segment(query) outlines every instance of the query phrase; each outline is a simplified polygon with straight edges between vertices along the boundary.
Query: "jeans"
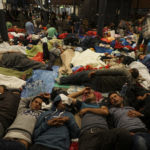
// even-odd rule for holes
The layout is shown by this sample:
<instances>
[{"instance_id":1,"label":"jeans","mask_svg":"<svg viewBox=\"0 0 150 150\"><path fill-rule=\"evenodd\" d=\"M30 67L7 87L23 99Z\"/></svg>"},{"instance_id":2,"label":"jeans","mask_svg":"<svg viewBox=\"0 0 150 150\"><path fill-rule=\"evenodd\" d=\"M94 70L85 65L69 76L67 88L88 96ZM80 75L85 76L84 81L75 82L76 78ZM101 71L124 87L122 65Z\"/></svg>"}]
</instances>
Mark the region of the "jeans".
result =
<instances>
[{"instance_id":1,"label":"jeans","mask_svg":"<svg viewBox=\"0 0 150 150\"><path fill-rule=\"evenodd\" d=\"M138 132L140 133L136 133L134 136L134 146L133 150L150 150L150 134L145 132Z\"/></svg>"},{"instance_id":2,"label":"jeans","mask_svg":"<svg viewBox=\"0 0 150 150\"><path fill-rule=\"evenodd\" d=\"M23 144L16 141L2 139L0 141L0 150L26 150L25 146Z\"/></svg>"},{"instance_id":3,"label":"jeans","mask_svg":"<svg viewBox=\"0 0 150 150\"><path fill-rule=\"evenodd\" d=\"M146 142L145 141L143 137L136 135L133 136L134 141L133 146L133 150L147 150Z\"/></svg>"}]
</instances>

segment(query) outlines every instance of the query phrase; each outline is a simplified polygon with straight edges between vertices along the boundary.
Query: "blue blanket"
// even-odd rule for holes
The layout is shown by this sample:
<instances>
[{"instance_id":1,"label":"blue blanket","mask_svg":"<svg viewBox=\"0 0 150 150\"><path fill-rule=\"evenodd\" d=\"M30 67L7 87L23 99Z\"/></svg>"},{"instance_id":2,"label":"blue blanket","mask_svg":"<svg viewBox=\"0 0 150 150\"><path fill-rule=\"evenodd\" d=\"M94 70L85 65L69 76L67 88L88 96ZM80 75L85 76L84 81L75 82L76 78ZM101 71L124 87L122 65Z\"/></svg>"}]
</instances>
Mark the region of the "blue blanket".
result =
<instances>
[{"instance_id":1,"label":"blue blanket","mask_svg":"<svg viewBox=\"0 0 150 150\"><path fill-rule=\"evenodd\" d=\"M39 94L44 92L51 93L52 89L54 86L55 79L58 75L58 71L59 67L58 66L54 66L53 69L53 71L41 70L34 70L33 73L32 77L31 77L27 80L27 84L26 85L23 89L22 94L21 92L21 97L28 98L26 97L37 96Z\"/></svg>"}]
</instances>

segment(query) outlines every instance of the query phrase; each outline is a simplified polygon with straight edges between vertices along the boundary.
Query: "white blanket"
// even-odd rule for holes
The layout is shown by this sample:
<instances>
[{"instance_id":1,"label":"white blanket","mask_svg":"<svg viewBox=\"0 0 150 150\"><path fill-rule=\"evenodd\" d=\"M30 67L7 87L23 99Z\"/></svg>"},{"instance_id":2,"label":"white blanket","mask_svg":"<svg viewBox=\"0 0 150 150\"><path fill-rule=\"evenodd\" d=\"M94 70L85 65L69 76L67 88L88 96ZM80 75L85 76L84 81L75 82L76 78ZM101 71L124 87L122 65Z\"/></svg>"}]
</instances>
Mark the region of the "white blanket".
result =
<instances>
[{"instance_id":1,"label":"white blanket","mask_svg":"<svg viewBox=\"0 0 150 150\"><path fill-rule=\"evenodd\" d=\"M150 76L149 71L145 65L140 62L135 61L133 62L129 65L129 68L134 68L138 69L140 76L145 80L143 81L141 82L143 83L140 83L143 87L149 90L150 90Z\"/></svg>"},{"instance_id":2,"label":"white blanket","mask_svg":"<svg viewBox=\"0 0 150 150\"><path fill-rule=\"evenodd\" d=\"M8 76L0 74L0 85L5 85L7 88L12 89L18 89L23 87L26 83L26 81L25 81L13 76Z\"/></svg>"},{"instance_id":3,"label":"white blanket","mask_svg":"<svg viewBox=\"0 0 150 150\"><path fill-rule=\"evenodd\" d=\"M12 45L12 46L7 43L8 42L2 42L4 43L0 44L0 53L14 52L19 52L25 54L26 54L25 50L27 49L23 46L16 45Z\"/></svg>"},{"instance_id":4,"label":"white blanket","mask_svg":"<svg viewBox=\"0 0 150 150\"><path fill-rule=\"evenodd\" d=\"M86 50L85 51L80 53L81 52L75 52L75 56L73 58L71 63L72 63L74 67L77 66L83 65L82 66L90 65L94 67L99 67L106 66L106 64L102 61L100 60L100 56L102 56L105 54L99 53L94 52L89 49L88 49Z\"/></svg>"},{"instance_id":5,"label":"white blanket","mask_svg":"<svg viewBox=\"0 0 150 150\"><path fill-rule=\"evenodd\" d=\"M15 37L19 37L18 38L21 36L25 37L25 35L26 34L22 33L10 32L9 33Z\"/></svg>"}]
</instances>

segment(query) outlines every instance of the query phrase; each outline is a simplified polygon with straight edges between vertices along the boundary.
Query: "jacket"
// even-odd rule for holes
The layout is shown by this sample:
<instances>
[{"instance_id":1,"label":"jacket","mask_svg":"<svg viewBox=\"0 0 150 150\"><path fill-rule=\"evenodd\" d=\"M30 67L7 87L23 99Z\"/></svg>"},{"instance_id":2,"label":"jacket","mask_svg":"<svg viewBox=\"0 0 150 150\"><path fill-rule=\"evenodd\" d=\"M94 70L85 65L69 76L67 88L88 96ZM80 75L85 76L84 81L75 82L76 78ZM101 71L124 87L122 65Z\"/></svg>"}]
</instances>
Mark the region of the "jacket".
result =
<instances>
[{"instance_id":1,"label":"jacket","mask_svg":"<svg viewBox=\"0 0 150 150\"><path fill-rule=\"evenodd\" d=\"M63 150L68 150L70 145L70 139L75 138L77 138L79 135L79 129L75 121L73 116L70 112L64 111L54 110L56 111L54 111L51 110L44 113L39 117L35 127L35 130L33 135L34 143L37 144L42 145L49 148ZM55 117L59 117L61 116L65 116L69 117L69 121L64 124L65 125L54 127L56 126L49 126L47 123L47 121Z\"/></svg>"}]
</instances>

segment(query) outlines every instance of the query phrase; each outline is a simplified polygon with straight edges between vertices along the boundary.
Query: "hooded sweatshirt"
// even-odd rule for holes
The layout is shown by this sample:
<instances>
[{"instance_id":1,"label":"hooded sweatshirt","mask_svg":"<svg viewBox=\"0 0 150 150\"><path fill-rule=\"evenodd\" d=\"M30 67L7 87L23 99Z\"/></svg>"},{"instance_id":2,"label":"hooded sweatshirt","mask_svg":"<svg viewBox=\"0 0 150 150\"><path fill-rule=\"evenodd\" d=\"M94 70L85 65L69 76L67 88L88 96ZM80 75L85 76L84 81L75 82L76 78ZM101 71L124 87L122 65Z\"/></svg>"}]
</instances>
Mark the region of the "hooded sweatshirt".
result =
<instances>
[{"instance_id":1,"label":"hooded sweatshirt","mask_svg":"<svg viewBox=\"0 0 150 150\"><path fill-rule=\"evenodd\" d=\"M36 123L37 119L41 113L43 111L39 110L31 110L31 108L29 106L33 97L31 98L21 99L18 110L16 118L12 124L8 129L8 131L5 136L4 138L15 138L22 139L30 143L31 143L31 137Z\"/></svg>"}]
</instances>

